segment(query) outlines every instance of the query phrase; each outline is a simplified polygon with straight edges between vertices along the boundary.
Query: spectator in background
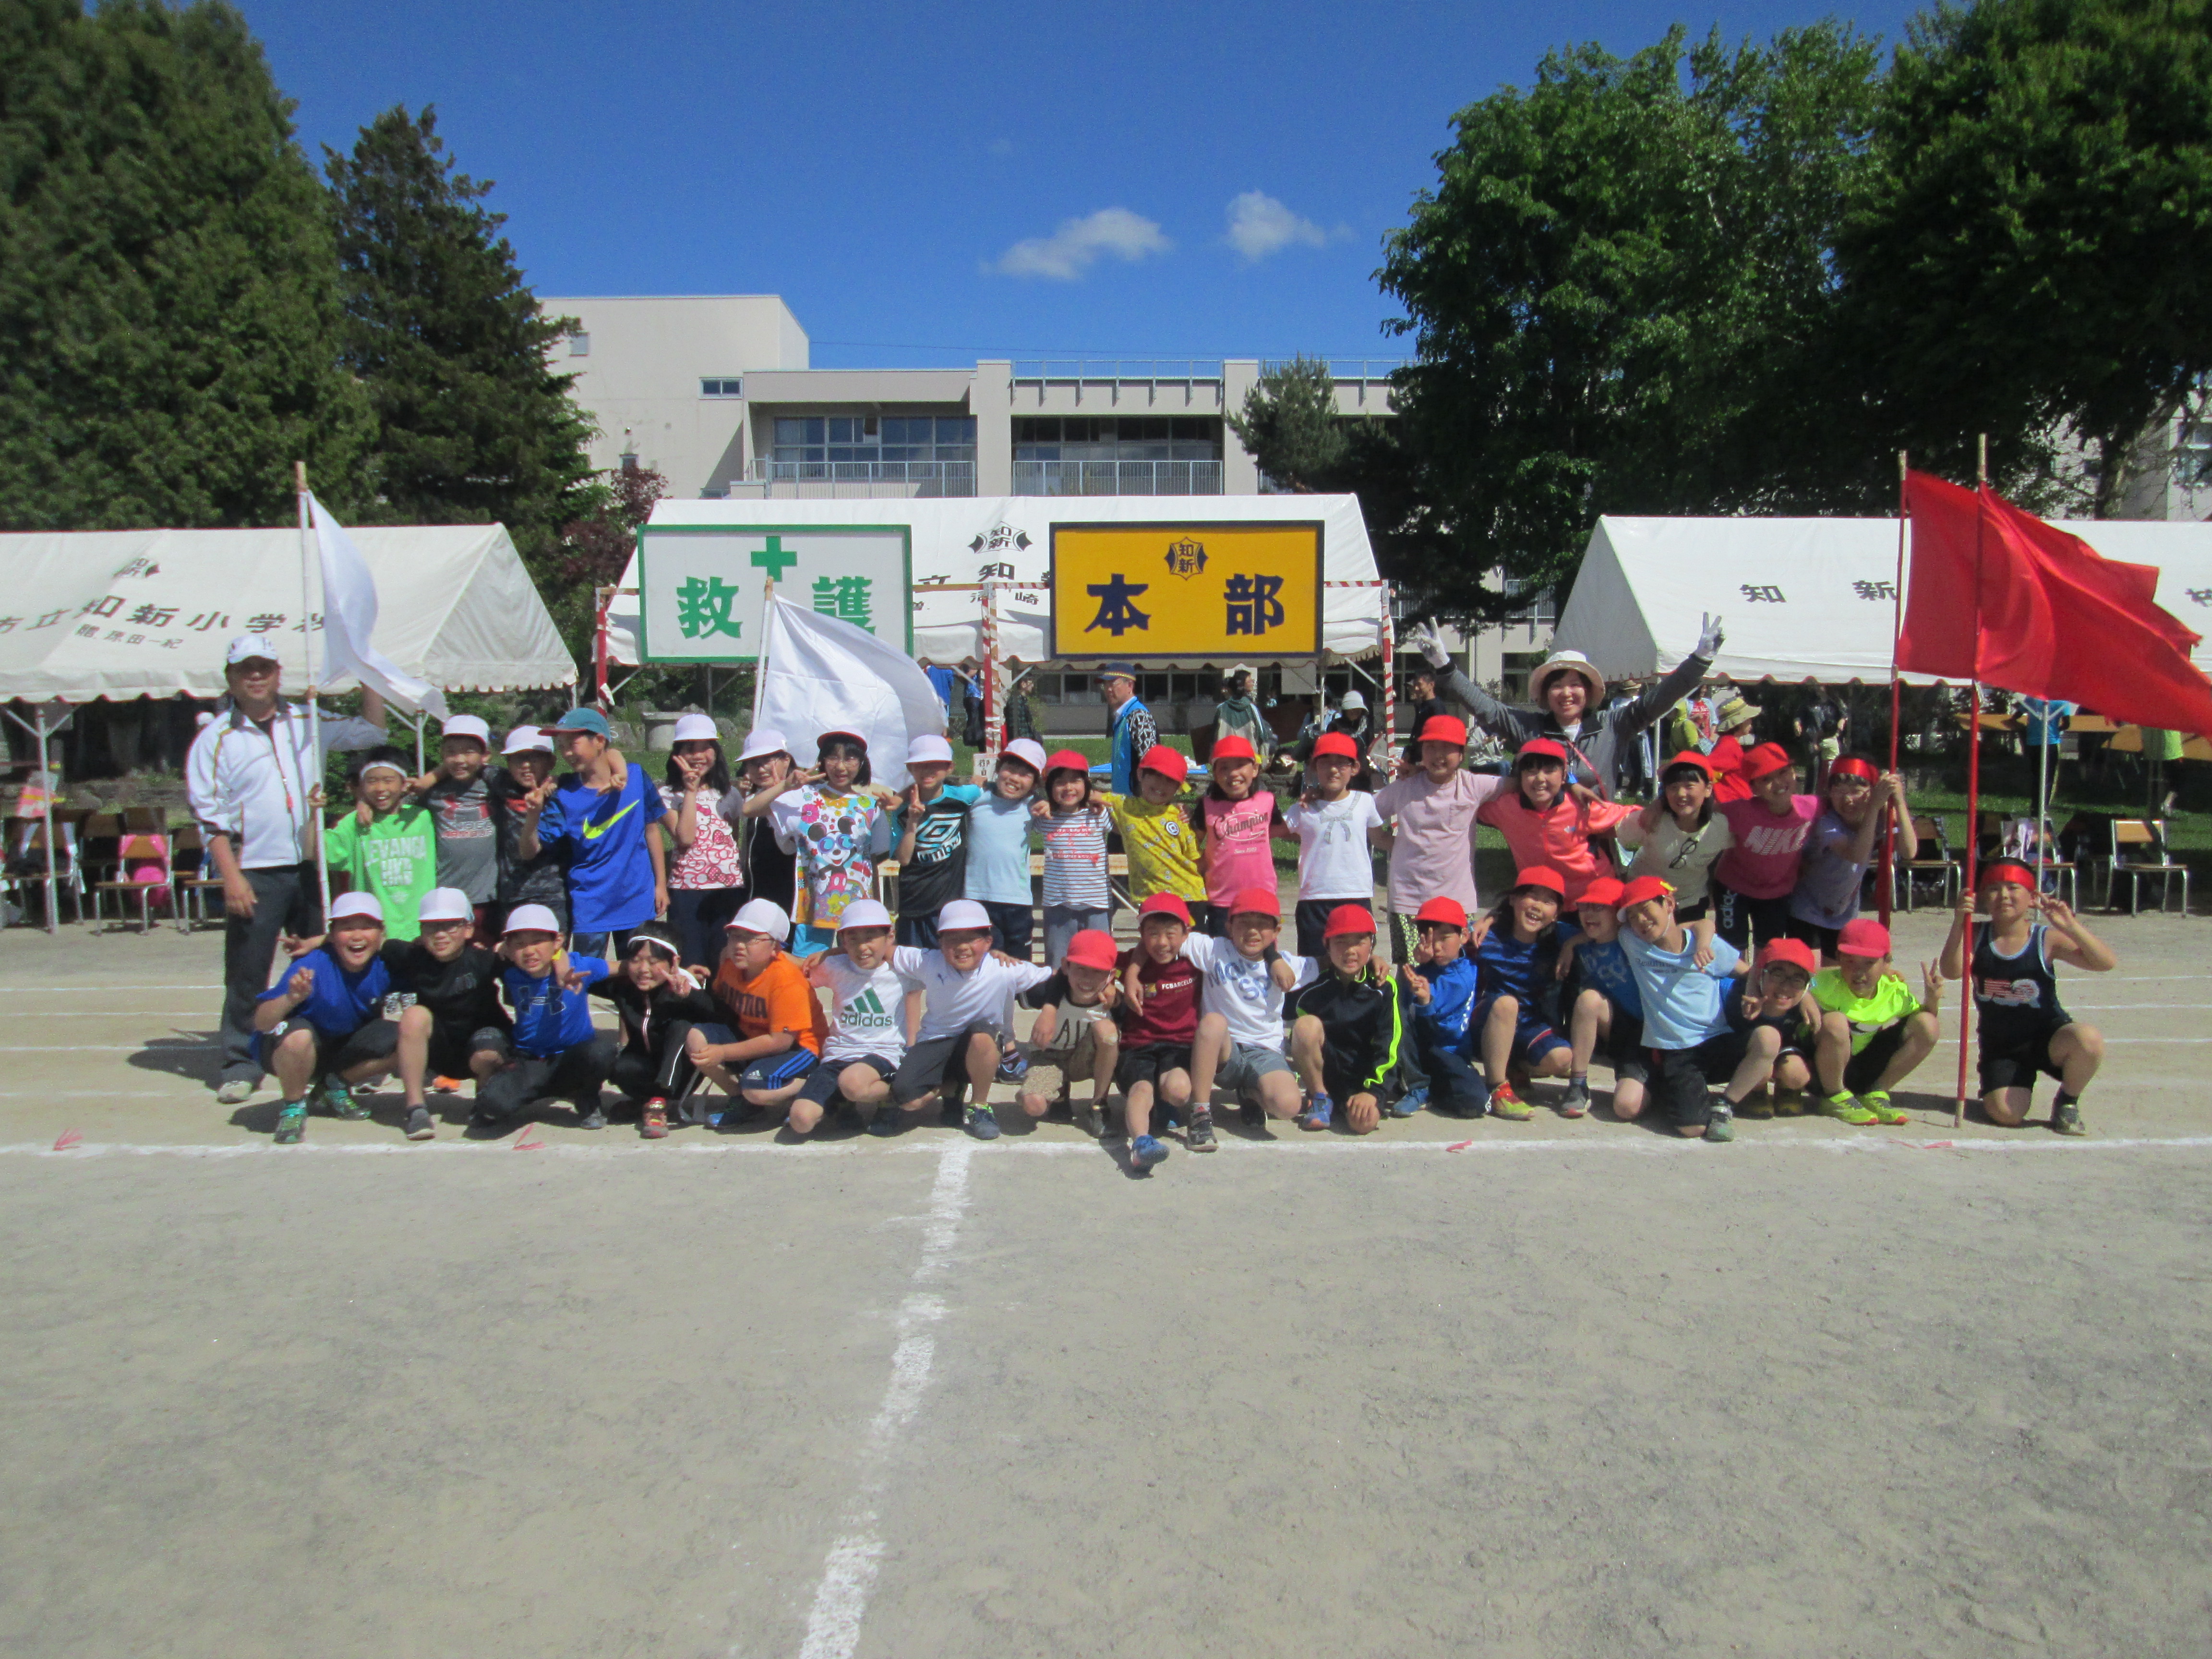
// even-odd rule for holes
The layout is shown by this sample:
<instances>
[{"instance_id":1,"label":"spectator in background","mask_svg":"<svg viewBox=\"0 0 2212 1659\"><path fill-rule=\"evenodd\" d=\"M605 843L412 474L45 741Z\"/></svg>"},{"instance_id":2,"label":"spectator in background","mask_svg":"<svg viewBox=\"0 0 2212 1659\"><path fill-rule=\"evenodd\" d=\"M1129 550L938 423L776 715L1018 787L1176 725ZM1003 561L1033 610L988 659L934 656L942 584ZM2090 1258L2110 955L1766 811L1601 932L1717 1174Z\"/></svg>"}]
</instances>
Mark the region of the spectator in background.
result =
<instances>
[{"instance_id":1,"label":"spectator in background","mask_svg":"<svg viewBox=\"0 0 2212 1659\"><path fill-rule=\"evenodd\" d=\"M1419 764L1419 735L1431 718L1451 718L1443 700L1437 695L1437 671L1424 660L1406 672L1407 699L1412 713L1401 757L1408 771Z\"/></svg>"},{"instance_id":2,"label":"spectator in background","mask_svg":"<svg viewBox=\"0 0 2212 1659\"><path fill-rule=\"evenodd\" d=\"M2024 721L2023 750L2031 763L2040 763L2043 769L2039 773L2043 793L2037 817L2048 814L2050 796L2057 784L2063 734L2078 706L2069 702L2022 696L2017 705Z\"/></svg>"},{"instance_id":3,"label":"spectator in background","mask_svg":"<svg viewBox=\"0 0 2212 1659\"><path fill-rule=\"evenodd\" d=\"M1158 728L1151 712L1136 695L1134 666L1124 664L1109 664L1099 671L1097 682L1110 714L1109 735L1112 793L1125 796L1137 793L1139 761L1159 744Z\"/></svg>"},{"instance_id":4,"label":"spectator in background","mask_svg":"<svg viewBox=\"0 0 2212 1659\"><path fill-rule=\"evenodd\" d=\"M1240 737L1251 744L1255 756L1262 759L1272 751L1273 738L1258 708L1255 692L1255 671L1248 665L1237 665L1224 678L1221 693L1216 707L1214 742L1231 737Z\"/></svg>"},{"instance_id":5,"label":"spectator in background","mask_svg":"<svg viewBox=\"0 0 2212 1659\"><path fill-rule=\"evenodd\" d=\"M1038 736L1032 699L1027 682L1036 672L1035 665L1024 665L1018 656L1007 659L1008 680L1005 694L1005 743L1024 738L1036 740Z\"/></svg>"},{"instance_id":6,"label":"spectator in background","mask_svg":"<svg viewBox=\"0 0 2212 1659\"><path fill-rule=\"evenodd\" d=\"M1743 775L1744 756L1756 742L1755 724L1762 711L1736 693L1720 702L1714 716L1717 734L1709 752L1714 772L1713 798L1717 804L1749 799L1753 793L1750 780Z\"/></svg>"},{"instance_id":7,"label":"spectator in background","mask_svg":"<svg viewBox=\"0 0 2212 1659\"><path fill-rule=\"evenodd\" d=\"M920 657L917 662L938 694L945 708L948 729L951 726L956 693L960 678L954 668L935 664L927 657Z\"/></svg>"},{"instance_id":8,"label":"spectator in background","mask_svg":"<svg viewBox=\"0 0 2212 1659\"><path fill-rule=\"evenodd\" d=\"M964 658L956 672L962 684L963 740L969 748L982 748L985 739L985 700L979 676L981 667L975 658Z\"/></svg>"}]
</instances>

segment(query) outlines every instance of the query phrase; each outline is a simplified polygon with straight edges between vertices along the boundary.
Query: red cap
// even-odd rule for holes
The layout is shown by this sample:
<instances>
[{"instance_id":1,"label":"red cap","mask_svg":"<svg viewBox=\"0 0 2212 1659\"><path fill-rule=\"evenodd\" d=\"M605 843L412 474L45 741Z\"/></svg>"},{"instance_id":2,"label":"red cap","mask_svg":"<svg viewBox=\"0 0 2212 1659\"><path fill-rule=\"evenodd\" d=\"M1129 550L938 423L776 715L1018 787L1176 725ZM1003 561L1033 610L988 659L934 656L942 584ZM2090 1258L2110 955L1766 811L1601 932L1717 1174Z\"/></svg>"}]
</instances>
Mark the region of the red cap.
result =
<instances>
[{"instance_id":1,"label":"red cap","mask_svg":"<svg viewBox=\"0 0 2212 1659\"><path fill-rule=\"evenodd\" d=\"M1187 927L1192 925L1192 915L1186 901L1178 895L1164 892L1154 894L1144 901L1139 908L1139 921L1152 915L1164 915L1178 920Z\"/></svg>"},{"instance_id":2,"label":"red cap","mask_svg":"<svg viewBox=\"0 0 2212 1659\"><path fill-rule=\"evenodd\" d=\"M1237 892L1228 909L1228 915L1256 914L1279 919L1281 914L1279 897L1275 889L1256 885Z\"/></svg>"},{"instance_id":3,"label":"red cap","mask_svg":"<svg viewBox=\"0 0 2212 1659\"><path fill-rule=\"evenodd\" d=\"M1370 908L1362 905L1349 903L1338 906L1330 912L1324 930L1324 940L1341 936L1371 935L1376 932L1376 926Z\"/></svg>"},{"instance_id":4,"label":"red cap","mask_svg":"<svg viewBox=\"0 0 2212 1659\"><path fill-rule=\"evenodd\" d=\"M1619 908L1624 910L1659 897L1671 895L1674 889L1660 877L1647 875L1632 878L1624 885L1619 902Z\"/></svg>"},{"instance_id":5,"label":"red cap","mask_svg":"<svg viewBox=\"0 0 2212 1659\"><path fill-rule=\"evenodd\" d=\"M2033 889L2036 884L2033 872L2025 864L2011 859L1991 860L1981 866L1977 883L1978 889L1985 889L1994 884L2013 884Z\"/></svg>"},{"instance_id":6,"label":"red cap","mask_svg":"<svg viewBox=\"0 0 2212 1659\"><path fill-rule=\"evenodd\" d=\"M1418 911L1415 919L1417 924L1435 923L1464 930L1468 923L1464 906L1450 897L1440 896L1426 901Z\"/></svg>"},{"instance_id":7,"label":"red cap","mask_svg":"<svg viewBox=\"0 0 2212 1659\"><path fill-rule=\"evenodd\" d=\"M1079 931L1069 941L1064 960L1065 963L1110 971L1115 968L1119 959L1117 945L1110 934L1097 928Z\"/></svg>"},{"instance_id":8,"label":"red cap","mask_svg":"<svg viewBox=\"0 0 2212 1659\"><path fill-rule=\"evenodd\" d=\"M1879 958L1890 954L1892 942L1889 930L1878 921L1860 917L1848 922L1839 931L1836 948L1837 954L1863 957Z\"/></svg>"},{"instance_id":9,"label":"red cap","mask_svg":"<svg viewBox=\"0 0 2212 1659\"><path fill-rule=\"evenodd\" d=\"M1468 737L1466 723L1462 720L1448 715L1435 715L1428 718L1422 725L1417 735L1416 742L1439 742L1463 748L1468 745Z\"/></svg>"},{"instance_id":10,"label":"red cap","mask_svg":"<svg viewBox=\"0 0 2212 1659\"><path fill-rule=\"evenodd\" d=\"M1666 772L1680 766L1689 766L1702 771L1709 781L1713 777L1715 769L1712 761L1706 754L1692 750L1686 750L1678 753L1668 760L1661 769L1662 781Z\"/></svg>"},{"instance_id":11,"label":"red cap","mask_svg":"<svg viewBox=\"0 0 2212 1659\"><path fill-rule=\"evenodd\" d=\"M1088 757L1080 751L1071 749L1066 749L1051 753L1047 759L1046 769L1047 774L1063 769L1073 769L1082 773L1088 777L1091 763Z\"/></svg>"},{"instance_id":12,"label":"red cap","mask_svg":"<svg viewBox=\"0 0 2212 1659\"><path fill-rule=\"evenodd\" d=\"M1565 879L1559 872L1547 866L1528 866L1518 871L1515 878L1513 890L1532 887L1547 890L1564 900L1565 894Z\"/></svg>"},{"instance_id":13,"label":"red cap","mask_svg":"<svg viewBox=\"0 0 2212 1659\"><path fill-rule=\"evenodd\" d=\"M1810 947L1802 941L1791 938L1770 941L1760 951L1758 960L1761 969L1772 965L1789 965L1799 969L1808 975L1817 971L1818 963Z\"/></svg>"},{"instance_id":14,"label":"red cap","mask_svg":"<svg viewBox=\"0 0 2212 1659\"><path fill-rule=\"evenodd\" d=\"M1211 762L1217 763L1224 760L1238 760L1256 761L1258 757L1252 744L1242 735L1232 734L1217 738L1211 751Z\"/></svg>"},{"instance_id":15,"label":"red cap","mask_svg":"<svg viewBox=\"0 0 2212 1659\"><path fill-rule=\"evenodd\" d=\"M1861 757L1846 757L1831 763L1828 775L1830 782L1839 777L1858 777L1871 784L1879 782L1880 772L1872 762Z\"/></svg>"},{"instance_id":16,"label":"red cap","mask_svg":"<svg viewBox=\"0 0 2212 1659\"><path fill-rule=\"evenodd\" d=\"M1180 784L1187 781L1188 774L1188 757L1169 745L1157 743L1141 758L1138 769L1156 771L1171 778Z\"/></svg>"},{"instance_id":17,"label":"red cap","mask_svg":"<svg viewBox=\"0 0 2212 1659\"><path fill-rule=\"evenodd\" d=\"M1620 905L1625 890L1622 883L1613 878L1603 877L1590 882L1577 902L1577 905L1592 905L1616 908Z\"/></svg>"},{"instance_id":18,"label":"red cap","mask_svg":"<svg viewBox=\"0 0 2212 1659\"><path fill-rule=\"evenodd\" d=\"M1768 742L1757 744L1745 754L1741 774L1748 782L1794 765L1794 762L1786 750L1780 744Z\"/></svg>"},{"instance_id":19,"label":"red cap","mask_svg":"<svg viewBox=\"0 0 2212 1659\"><path fill-rule=\"evenodd\" d=\"M1532 758L1543 758L1557 761L1564 766L1570 761L1567 751L1562 744L1552 739L1539 738L1524 743L1516 755L1516 769Z\"/></svg>"},{"instance_id":20,"label":"red cap","mask_svg":"<svg viewBox=\"0 0 2212 1659\"><path fill-rule=\"evenodd\" d=\"M1354 739L1348 733L1332 732L1321 735L1316 742L1312 754L1316 760L1324 757L1335 756L1356 761L1359 758L1359 750Z\"/></svg>"}]
</instances>

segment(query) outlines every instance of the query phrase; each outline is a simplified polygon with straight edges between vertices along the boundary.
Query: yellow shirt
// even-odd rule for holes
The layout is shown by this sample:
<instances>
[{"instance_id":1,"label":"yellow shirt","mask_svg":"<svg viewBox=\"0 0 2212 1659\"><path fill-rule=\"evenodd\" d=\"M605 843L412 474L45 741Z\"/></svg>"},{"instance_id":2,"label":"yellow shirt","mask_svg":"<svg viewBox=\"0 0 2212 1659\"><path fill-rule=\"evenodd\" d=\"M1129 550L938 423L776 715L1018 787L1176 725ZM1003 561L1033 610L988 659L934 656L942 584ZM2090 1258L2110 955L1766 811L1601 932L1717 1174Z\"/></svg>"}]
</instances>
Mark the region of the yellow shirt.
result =
<instances>
[{"instance_id":1,"label":"yellow shirt","mask_svg":"<svg viewBox=\"0 0 2212 1659\"><path fill-rule=\"evenodd\" d=\"M1139 796L1108 795L1104 797L1114 828L1121 835L1127 858L1131 895L1139 902L1157 893L1171 892L1195 903L1206 900L1206 889L1200 866L1200 842L1187 808L1177 802L1157 807Z\"/></svg>"}]
</instances>

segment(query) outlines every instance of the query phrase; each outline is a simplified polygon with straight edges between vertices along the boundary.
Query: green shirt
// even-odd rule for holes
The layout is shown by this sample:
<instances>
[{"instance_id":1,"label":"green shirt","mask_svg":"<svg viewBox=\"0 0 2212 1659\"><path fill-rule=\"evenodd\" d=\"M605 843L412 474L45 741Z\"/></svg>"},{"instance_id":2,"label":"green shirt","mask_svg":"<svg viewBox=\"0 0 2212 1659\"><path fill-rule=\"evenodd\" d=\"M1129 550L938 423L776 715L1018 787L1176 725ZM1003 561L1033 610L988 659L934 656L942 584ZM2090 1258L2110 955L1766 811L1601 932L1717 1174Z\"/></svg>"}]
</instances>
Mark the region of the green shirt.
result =
<instances>
[{"instance_id":1,"label":"green shirt","mask_svg":"<svg viewBox=\"0 0 2212 1659\"><path fill-rule=\"evenodd\" d=\"M1886 972L1877 982L1871 995L1862 1000L1854 994L1837 968L1821 969L1811 981L1811 995L1824 1011L1843 1012L1852 1025L1852 1053L1860 1052L1875 1034L1920 1012L1922 1006L1899 975Z\"/></svg>"},{"instance_id":2,"label":"green shirt","mask_svg":"<svg viewBox=\"0 0 2212 1659\"><path fill-rule=\"evenodd\" d=\"M419 937L419 905L437 883L438 868L434 820L426 807L410 804L400 805L362 830L356 814L349 811L326 834L326 856L331 872L347 875L350 890L374 894L384 907L387 938L406 940Z\"/></svg>"}]
</instances>

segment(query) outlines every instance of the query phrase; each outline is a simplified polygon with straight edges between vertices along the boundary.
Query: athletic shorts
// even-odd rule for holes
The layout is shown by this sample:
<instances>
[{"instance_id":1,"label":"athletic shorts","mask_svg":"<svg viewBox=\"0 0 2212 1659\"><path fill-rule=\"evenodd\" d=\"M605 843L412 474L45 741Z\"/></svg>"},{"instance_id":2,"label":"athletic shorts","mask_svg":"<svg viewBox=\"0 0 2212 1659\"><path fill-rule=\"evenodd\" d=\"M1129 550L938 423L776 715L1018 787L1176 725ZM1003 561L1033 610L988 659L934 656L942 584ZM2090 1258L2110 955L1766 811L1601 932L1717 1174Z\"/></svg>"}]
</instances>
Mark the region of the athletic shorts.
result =
<instances>
[{"instance_id":1,"label":"athletic shorts","mask_svg":"<svg viewBox=\"0 0 2212 1659\"><path fill-rule=\"evenodd\" d=\"M981 901L991 922L993 947L1021 962L1032 960L1035 935L1036 914L1030 903L993 901Z\"/></svg>"},{"instance_id":2,"label":"athletic shorts","mask_svg":"<svg viewBox=\"0 0 2212 1659\"><path fill-rule=\"evenodd\" d=\"M1874 1088L1905 1041L1905 1027L1901 1020L1874 1033L1863 1047L1849 1057L1843 1073L1843 1088L1856 1095Z\"/></svg>"},{"instance_id":3,"label":"athletic shorts","mask_svg":"<svg viewBox=\"0 0 2212 1659\"><path fill-rule=\"evenodd\" d=\"M1980 1039L1978 1069L1980 1091L1984 1094L2004 1088L2032 1088L2038 1074L2063 1081L2063 1069L2051 1059L2051 1043L2058 1033L2075 1022L2067 1018L2042 1021L2030 1028L2025 1038L1992 1050L1985 1030L1977 1033Z\"/></svg>"},{"instance_id":4,"label":"athletic shorts","mask_svg":"<svg viewBox=\"0 0 2212 1659\"><path fill-rule=\"evenodd\" d=\"M902 913L896 919L894 929L894 942L898 945L931 951L938 948L937 912Z\"/></svg>"},{"instance_id":5,"label":"athletic shorts","mask_svg":"<svg viewBox=\"0 0 2212 1659\"><path fill-rule=\"evenodd\" d=\"M819 1065L819 1057L811 1050L800 1047L759 1058L748 1065L737 1079L742 1091L770 1091L782 1088L807 1076Z\"/></svg>"},{"instance_id":6,"label":"athletic shorts","mask_svg":"<svg viewBox=\"0 0 2212 1659\"><path fill-rule=\"evenodd\" d=\"M1104 1008L1062 1004L1058 1006L1058 1021L1050 1041L1043 1045L1030 1044L1027 1050L1033 1064L1058 1069L1064 1081L1090 1080L1097 1077L1097 1036L1102 1028L1112 1030L1112 1021Z\"/></svg>"},{"instance_id":7,"label":"athletic shorts","mask_svg":"<svg viewBox=\"0 0 2212 1659\"><path fill-rule=\"evenodd\" d=\"M1241 1097L1256 1100L1262 1079L1273 1073L1291 1074L1292 1067L1283 1051L1267 1046L1233 1042L1216 1070L1215 1088L1233 1091Z\"/></svg>"},{"instance_id":8,"label":"athletic shorts","mask_svg":"<svg viewBox=\"0 0 2212 1659\"><path fill-rule=\"evenodd\" d=\"M1192 1052L1189 1044L1153 1043L1123 1048L1117 1066L1114 1084L1125 1092L1139 1081L1157 1087L1160 1078L1168 1072L1180 1070L1188 1073Z\"/></svg>"},{"instance_id":9,"label":"athletic shorts","mask_svg":"<svg viewBox=\"0 0 2212 1659\"><path fill-rule=\"evenodd\" d=\"M1759 898L1744 896L1716 883L1713 899L1717 934L1743 951L1754 943L1762 944L1790 936L1793 920L1790 911L1790 894L1785 893L1771 898Z\"/></svg>"},{"instance_id":10,"label":"athletic shorts","mask_svg":"<svg viewBox=\"0 0 2212 1659\"><path fill-rule=\"evenodd\" d=\"M1835 956L1840 929L1806 921L1793 915L1789 924L1788 937L1809 945L1821 958L1831 958Z\"/></svg>"},{"instance_id":11,"label":"athletic shorts","mask_svg":"<svg viewBox=\"0 0 2212 1659\"><path fill-rule=\"evenodd\" d=\"M979 1020L970 1022L961 1032L944 1036L924 1038L910 1045L893 1073L893 1098L900 1103L910 1103L950 1083L955 1094L970 1081L964 1069L966 1047L972 1036L988 1035L1003 1049L1007 1036L994 1021Z\"/></svg>"},{"instance_id":12,"label":"athletic shorts","mask_svg":"<svg viewBox=\"0 0 2212 1659\"><path fill-rule=\"evenodd\" d=\"M1729 1080L1740 1063L1746 1041L1744 1034L1733 1032L1709 1039L1692 1049L1648 1049L1647 1058L1650 1071L1648 1086L1679 1127L1701 1127L1710 1121L1711 1112L1709 1084Z\"/></svg>"},{"instance_id":13,"label":"athletic shorts","mask_svg":"<svg viewBox=\"0 0 2212 1659\"><path fill-rule=\"evenodd\" d=\"M852 1059L823 1060L811 1073L798 1098L827 1109L841 1103L851 1104L838 1087L842 1074L850 1067L866 1067L887 1081L896 1074L897 1062L873 1054Z\"/></svg>"},{"instance_id":14,"label":"athletic shorts","mask_svg":"<svg viewBox=\"0 0 2212 1659\"><path fill-rule=\"evenodd\" d=\"M1539 1063L1552 1052L1571 1046L1547 1021L1525 1012L1525 1005L1516 1018L1510 1060L1510 1064L1530 1066ZM1480 1033L1485 1029L1492 1007L1500 992L1478 1000L1470 1016L1469 1030L1476 1034L1477 1052L1480 1052Z\"/></svg>"},{"instance_id":15,"label":"athletic shorts","mask_svg":"<svg viewBox=\"0 0 2212 1659\"><path fill-rule=\"evenodd\" d=\"M313 1032L316 1040L315 1077L343 1073L373 1060L392 1061L396 1056L398 1030L396 1022L380 1018L368 1021L349 1035L336 1037L301 1020L288 1019L256 1036L256 1055L264 1070L274 1073L274 1054L281 1041L292 1031L304 1029Z\"/></svg>"},{"instance_id":16,"label":"athletic shorts","mask_svg":"<svg viewBox=\"0 0 2212 1659\"><path fill-rule=\"evenodd\" d=\"M1345 897L1298 900L1294 908L1297 954L1327 959L1325 933L1329 916L1340 907L1352 905L1372 912L1371 899L1365 897Z\"/></svg>"},{"instance_id":17,"label":"athletic shorts","mask_svg":"<svg viewBox=\"0 0 2212 1659\"><path fill-rule=\"evenodd\" d=\"M471 1063L475 1054L488 1050L498 1054L504 1061L509 1048L509 1031L495 1025L473 1029L465 1024L433 1024L428 1048L428 1069L432 1076L464 1079L471 1075Z\"/></svg>"},{"instance_id":18,"label":"athletic shorts","mask_svg":"<svg viewBox=\"0 0 2212 1659\"><path fill-rule=\"evenodd\" d=\"M1650 1073L1642 1019L1613 1005L1609 1028L1599 1054L1613 1072L1617 1081L1648 1082Z\"/></svg>"}]
</instances>

